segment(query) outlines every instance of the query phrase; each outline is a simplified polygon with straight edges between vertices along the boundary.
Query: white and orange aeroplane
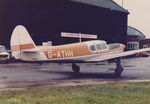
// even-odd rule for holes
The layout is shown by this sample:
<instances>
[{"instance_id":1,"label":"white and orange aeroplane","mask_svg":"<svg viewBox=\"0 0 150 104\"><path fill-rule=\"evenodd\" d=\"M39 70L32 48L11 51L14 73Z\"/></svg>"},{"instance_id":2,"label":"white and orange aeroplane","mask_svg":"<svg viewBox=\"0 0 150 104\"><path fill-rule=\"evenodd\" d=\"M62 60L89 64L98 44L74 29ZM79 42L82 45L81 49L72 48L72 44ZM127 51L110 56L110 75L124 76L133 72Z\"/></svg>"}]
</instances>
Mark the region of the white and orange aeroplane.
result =
<instances>
[{"instance_id":1,"label":"white and orange aeroplane","mask_svg":"<svg viewBox=\"0 0 150 104\"><path fill-rule=\"evenodd\" d=\"M21 25L18 26L17 25L13 32L11 38L11 46L12 56L16 59L18 59L24 61L36 62L43 61L41 62L45 61L61 63L72 63L72 67L73 71L77 73L78 72L80 71L80 67L76 64L78 63L97 62L113 59L115 59L116 65L117 66L115 72L116 76L120 76L123 70L123 68L120 62L120 57L126 56L146 51L150 51L150 48L141 49L132 51L128 51L124 52L125 46L125 45L117 43L111 44L107 44L105 41L101 40L95 40L77 43L63 45L55 46L36 46L25 27Z\"/></svg>"}]
</instances>

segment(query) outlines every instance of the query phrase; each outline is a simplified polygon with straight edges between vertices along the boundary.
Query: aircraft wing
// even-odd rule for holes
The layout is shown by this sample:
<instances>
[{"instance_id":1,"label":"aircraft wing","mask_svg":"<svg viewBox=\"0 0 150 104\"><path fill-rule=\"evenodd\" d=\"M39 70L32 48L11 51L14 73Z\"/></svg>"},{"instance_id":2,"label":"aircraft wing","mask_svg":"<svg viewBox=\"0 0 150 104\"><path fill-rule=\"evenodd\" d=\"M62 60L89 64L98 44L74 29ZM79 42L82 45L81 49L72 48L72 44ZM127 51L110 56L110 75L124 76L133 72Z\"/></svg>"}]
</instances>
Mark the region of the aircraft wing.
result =
<instances>
[{"instance_id":1,"label":"aircraft wing","mask_svg":"<svg viewBox=\"0 0 150 104\"><path fill-rule=\"evenodd\" d=\"M150 48L145 48L143 49L135 50L123 52L117 53L113 53L101 55L99 55L95 57L91 58L88 60L86 61L89 62L96 62L103 61L116 58L127 56L131 55L142 52L150 51Z\"/></svg>"}]
</instances>

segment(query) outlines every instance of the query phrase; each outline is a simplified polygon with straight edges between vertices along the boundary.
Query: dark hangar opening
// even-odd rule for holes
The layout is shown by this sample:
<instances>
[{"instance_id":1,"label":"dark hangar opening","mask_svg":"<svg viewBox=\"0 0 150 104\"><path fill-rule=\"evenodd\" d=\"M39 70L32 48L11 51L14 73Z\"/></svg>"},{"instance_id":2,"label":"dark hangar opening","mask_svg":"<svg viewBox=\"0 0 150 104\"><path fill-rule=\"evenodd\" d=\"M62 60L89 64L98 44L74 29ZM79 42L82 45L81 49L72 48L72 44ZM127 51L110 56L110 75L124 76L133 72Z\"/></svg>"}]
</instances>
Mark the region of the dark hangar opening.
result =
<instances>
[{"instance_id":1,"label":"dark hangar opening","mask_svg":"<svg viewBox=\"0 0 150 104\"><path fill-rule=\"evenodd\" d=\"M36 44L41 44L42 42L49 41L53 41L53 44L56 45L69 43L78 42L79 40L80 39L70 38L63 38L60 36L61 32L82 33L90 34L94 34L98 35L98 39L104 40L108 42L109 43L121 43L126 44L127 30L127 21L128 11L124 9L115 3L111 0L0 0L0 11L1 15L0 20L0 44L2 44L8 47L9 47L10 42L10 38L13 30L17 25L23 25L26 27ZM87 39L82 39L85 40L89 40Z\"/></svg>"}]
</instances>

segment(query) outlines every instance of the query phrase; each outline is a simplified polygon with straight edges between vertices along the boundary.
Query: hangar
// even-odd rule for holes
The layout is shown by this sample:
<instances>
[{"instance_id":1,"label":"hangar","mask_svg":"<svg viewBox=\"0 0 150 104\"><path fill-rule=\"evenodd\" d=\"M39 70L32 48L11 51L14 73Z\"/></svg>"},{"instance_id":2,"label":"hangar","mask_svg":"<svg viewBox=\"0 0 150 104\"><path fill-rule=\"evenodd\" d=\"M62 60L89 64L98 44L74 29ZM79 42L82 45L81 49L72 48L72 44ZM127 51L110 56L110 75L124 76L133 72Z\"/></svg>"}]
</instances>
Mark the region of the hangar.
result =
<instances>
[{"instance_id":1,"label":"hangar","mask_svg":"<svg viewBox=\"0 0 150 104\"><path fill-rule=\"evenodd\" d=\"M0 44L2 44L8 47L9 47L10 38L13 30L16 25L23 25L26 27L36 44L41 44L41 42L48 41L53 41L53 45L64 44L69 43L76 42L80 41L78 39L62 38L60 35L61 32L83 33L90 34L94 34L98 35L98 39L106 40L108 43L112 43L116 42L126 44L127 39L127 21L128 11L124 9L117 4L111 0L0 0L0 15L1 13L0 20Z\"/></svg>"}]
</instances>

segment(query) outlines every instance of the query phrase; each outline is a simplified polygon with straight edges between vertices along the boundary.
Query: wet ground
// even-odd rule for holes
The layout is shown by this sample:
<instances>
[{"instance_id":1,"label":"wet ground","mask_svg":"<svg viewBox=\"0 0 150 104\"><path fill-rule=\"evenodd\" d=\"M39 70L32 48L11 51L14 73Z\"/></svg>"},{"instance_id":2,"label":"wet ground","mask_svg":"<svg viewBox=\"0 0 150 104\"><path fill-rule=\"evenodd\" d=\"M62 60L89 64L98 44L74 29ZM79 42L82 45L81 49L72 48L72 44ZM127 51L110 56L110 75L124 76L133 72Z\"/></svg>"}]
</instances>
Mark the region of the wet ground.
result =
<instances>
[{"instance_id":1,"label":"wet ground","mask_svg":"<svg viewBox=\"0 0 150 104\"><path fill-rule=\"evenodd\" d=\"M79 64L81 69L79 74L77 74L73 73L71 66L71 64L60 64L62 65L51 63L46 63L42 64L36 63L18 63L0 64L0 89L3 89L30 88L45 86L57 86L62 85L60 86L71 85L99 83L123 82L128 81L149 81L150 79L150 57L136 57L138 58L134 58L122 59L122 64L124 67L124 72L123 72L121 77L117 78L115 76L114 71L116 66L115 63L108 64L107 62L95 63L86 63Z\"/></svg>"}]
</instances>

